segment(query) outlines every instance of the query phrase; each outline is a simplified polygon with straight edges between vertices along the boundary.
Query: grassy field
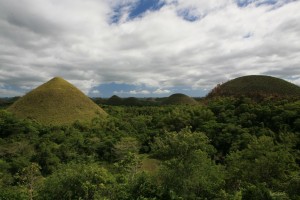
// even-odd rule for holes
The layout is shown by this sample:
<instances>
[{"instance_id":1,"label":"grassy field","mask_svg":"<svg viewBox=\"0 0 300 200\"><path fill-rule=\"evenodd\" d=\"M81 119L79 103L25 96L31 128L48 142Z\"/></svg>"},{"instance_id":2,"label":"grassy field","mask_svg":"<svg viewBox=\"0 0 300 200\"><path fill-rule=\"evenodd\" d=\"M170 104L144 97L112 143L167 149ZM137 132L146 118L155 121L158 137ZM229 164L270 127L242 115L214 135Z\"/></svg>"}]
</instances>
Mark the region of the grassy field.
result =
<instances>
[{"instance_id":1,"label":"grassy field","mask_svg":"<svg viewBox=\"0 0 300 200\"><path fill-rule=\"evenodd\" d=\"M159 170L159 166L161 163L162 162L158 160L153 158L149 158L149 156L147 155L142 155L141 158L141 171L146 171L150 173L154 173L158 171Z\"/></svg>"}]
</instances>

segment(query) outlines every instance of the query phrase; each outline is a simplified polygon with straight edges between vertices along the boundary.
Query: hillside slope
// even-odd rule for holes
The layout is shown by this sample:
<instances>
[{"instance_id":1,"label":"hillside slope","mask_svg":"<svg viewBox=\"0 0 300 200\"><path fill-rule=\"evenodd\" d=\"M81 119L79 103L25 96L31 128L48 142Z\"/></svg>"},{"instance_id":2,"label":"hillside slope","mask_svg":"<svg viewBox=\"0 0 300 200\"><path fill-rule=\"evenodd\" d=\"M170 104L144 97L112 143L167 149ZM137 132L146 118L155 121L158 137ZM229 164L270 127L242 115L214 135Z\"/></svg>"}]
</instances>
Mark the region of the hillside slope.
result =
<instances>
[{"instance_id":1,"label":"hillside slope","mask_svg":"<svg viewBox=\"0 0 300 200\"><path fill-rule=\"evenodd\" d=\"M98 106L77 88L68 82L61 78L56 77L38 87L25 95L8 108L8 112L9 111L13 113L18 117L23 118L28 118L36 120L44 124L54 124L52 125L70 124L77 120L80 121L90 121L94 118L98 116L103 117L107 115L105 111Z\"/></svg>"}]
</instances>

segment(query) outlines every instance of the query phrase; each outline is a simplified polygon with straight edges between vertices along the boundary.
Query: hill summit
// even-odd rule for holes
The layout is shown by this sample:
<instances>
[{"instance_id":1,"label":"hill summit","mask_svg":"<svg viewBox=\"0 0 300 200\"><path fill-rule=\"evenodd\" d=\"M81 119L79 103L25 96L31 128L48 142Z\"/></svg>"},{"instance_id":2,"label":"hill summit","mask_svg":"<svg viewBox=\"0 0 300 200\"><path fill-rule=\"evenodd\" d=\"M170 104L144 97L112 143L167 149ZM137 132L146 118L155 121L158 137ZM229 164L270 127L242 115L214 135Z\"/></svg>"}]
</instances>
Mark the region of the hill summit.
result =
<instances>
[{"instance_id":1,"label":"hill summit","mask_svg":"<svg viewBox=\"0 0 300 200\"><path fill-rule=\"evenodd\" d=\"M234 79L227 82L223 84L217 86L209 93L207 97L226 96L237 96L260 97L276 96L279 97L300 97L300 87L296 85L282 79L274 77L262 75L248 75L250 76L245 76Z\"/></svg>"},{"instance_id":2,"label":"hill summit","mask_svg":"<svg viewBox=\"0 0 300 200\"><path fill-rule=\"evenodd\" d=\"M197 101L194 99L184 94L178 93L174 94L173 94L167 98L167 99L162 102L162 104L169 105L193 105L197 104Z\"/></svg>"},{"instance_id":3,"label":"hill summit","mask_svg":"<svg viewBox=\"0 0 300 200\"><path fill-rule=\"evenodd\" d=\"M43 84L25 95L8 108L8 112L9 111L13 113L18 117L23 118L28 118L36 120L41 123L45 124L60 125L66 124L70 124L76 121L83 121L87 122L98 116L103 117L107 115L105 111L98 106L83 93L78 89L74 86L62 78L56 77Z\"/></svg>"}]
</instances>

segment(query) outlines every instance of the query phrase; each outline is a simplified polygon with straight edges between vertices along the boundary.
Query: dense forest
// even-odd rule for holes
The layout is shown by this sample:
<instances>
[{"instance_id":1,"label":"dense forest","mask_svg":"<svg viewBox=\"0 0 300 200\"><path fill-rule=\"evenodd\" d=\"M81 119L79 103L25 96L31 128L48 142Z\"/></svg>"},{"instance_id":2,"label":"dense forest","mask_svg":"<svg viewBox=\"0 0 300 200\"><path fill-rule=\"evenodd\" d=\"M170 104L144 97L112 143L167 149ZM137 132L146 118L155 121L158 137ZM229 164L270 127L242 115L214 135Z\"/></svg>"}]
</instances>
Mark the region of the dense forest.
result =
<instances>
[{"instance_id":1,"label":"dense forest","mask_svg":"<svg viewBox=\"0 0 300 200\"><path fill-rule=\"evenodd\" d=\"M6 200L25 199L87 199L149 200L160 199L170 200L189 199L204 199L237 200L241 199L274 200L300 199L300 100L265 99L258 102L245 97L223 97L208 100L195 105L133 106L100 105L109 115L105 118L96 118L90 123L76 122L72 125L57 126L43 125L35 121L18 119L3 108L0 112L0 199Z\"/></svg>"}]
</instances>

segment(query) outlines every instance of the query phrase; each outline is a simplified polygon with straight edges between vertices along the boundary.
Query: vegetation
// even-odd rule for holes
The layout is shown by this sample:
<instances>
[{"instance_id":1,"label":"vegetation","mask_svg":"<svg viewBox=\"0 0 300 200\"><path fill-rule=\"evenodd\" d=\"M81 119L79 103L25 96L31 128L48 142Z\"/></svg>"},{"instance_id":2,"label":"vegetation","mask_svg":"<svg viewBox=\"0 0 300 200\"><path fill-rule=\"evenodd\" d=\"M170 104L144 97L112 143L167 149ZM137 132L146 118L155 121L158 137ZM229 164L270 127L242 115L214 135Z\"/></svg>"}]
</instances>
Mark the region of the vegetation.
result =
<instances>
[{"instance_id":1,"label":"vegetation","mask_svg":"<svg viewBox=\"0 0 300 200\"><path fill-rule=\"evenodd\" d=\"M95 117L90 123L78 121L68 125L53 125L41 123L25 118L18 118L8 111L0 110L0 199L113 199L120 200L162 199L166 200L177 199L209 199L242 200L249 199L266 200L288 199L295 200L300 199L300 100L273 100L267 99L258 102L246 97L223 97L211 99L203 105L127 106L101 106L109 115L104 118Z\"/></svg>"},{"instance_id":2,"label":"vegetation","mask_svg":"<svg viewBox=\"0 0 300 200\"><path fill-rule=\"evenodd\" d=\"M2 108L6 108L10 106L11 105L21 97L12 97L10 98L0 98L0 109Z\"/></svg>"},{"instance_id":3,"label":"vegetation","mask_svg":"<svg viewBox=\"0 0 300 200\"><path fill-rule=\"evenodd\" d=\"M114 95L107 99L99 98L94 98L92 99L96 104L101 105L122 106L157 106L161 105L161 102L166 99L164 98L136 98L134 97L122 98L116 95Z\"/></svg>"},{"instance_id":4,"label":"vegetation","mask_svg":"<svg viewBox=\"0 0 300 200\"><path fill-rule=\"evenodd\" d=\"M139 100L137 98L133 97L128 97L130 98L125 98L123 101L123 105L128 106L140 106L141 105Z\"/></svg>"},{"instance_id":5,"label":"vegetation","mask_svg":"<svg viewBox=\"0 0 300 200\"><path fill-rule=\"evenodd\" d=\"M162 104L167 105L196 105L197 103L197 101L190 97L184 94L179 93L175 93L177 94L174 94L170 96L162 102Z\"/></svg>"},{"instance_id":6,"label":"vegetation","mask_svg":"<svg viewBox=\"0 0 300 200\"><path fill-rule=\"evenodd\" d=\"M11 106L7 109L18 117L23 118L27 118L32 119L44 124L62 125L63 124L72 124L75 120L82 121L89 121L97 116L102 117L107 115L101 108L94 103L79 90L68 82L61 78L56 77L52 79L46 83L33 90L18 100Z\"/></svg>"},{"instance_id":7,"label":"vegetation","mask_svg":"<svg viewBox=\"0 0 300 200\"><path fill-rule=\"evenodd\" d=\"M236 96L236 97L244 95L248 97L260 98L265 97L269 97L271 96L284 98L289 97L300 97L300 87L281 79L269 76L257 75L253 75L247 76L237 78L229 81L223 84L216 86L208 95L208 97L227 96Z\"/></svg>"}]
</instances>

